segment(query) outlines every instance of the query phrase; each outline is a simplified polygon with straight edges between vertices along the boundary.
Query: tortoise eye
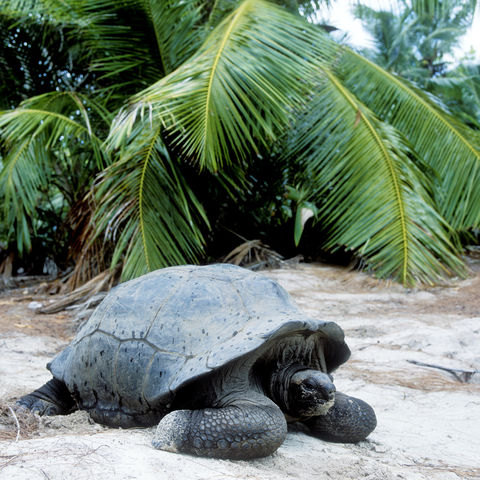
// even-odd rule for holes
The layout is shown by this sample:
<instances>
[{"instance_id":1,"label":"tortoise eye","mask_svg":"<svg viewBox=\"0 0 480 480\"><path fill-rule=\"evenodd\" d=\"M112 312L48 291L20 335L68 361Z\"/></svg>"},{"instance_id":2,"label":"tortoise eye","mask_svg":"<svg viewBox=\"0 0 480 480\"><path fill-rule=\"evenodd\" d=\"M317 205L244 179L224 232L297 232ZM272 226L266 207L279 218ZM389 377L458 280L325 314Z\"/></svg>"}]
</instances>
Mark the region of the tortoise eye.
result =
<instances>
[{"instance_id":1,"label":"tortoise eye","mask_svg":"<svg viewBox=\"0 0 480 480\"><path fill-rule=\"evenodd\" d=\"M309 389L316 389L318 387L316 383L312 381L307 379L303 383L304 386Z\"/></svg>"}]
</instances>

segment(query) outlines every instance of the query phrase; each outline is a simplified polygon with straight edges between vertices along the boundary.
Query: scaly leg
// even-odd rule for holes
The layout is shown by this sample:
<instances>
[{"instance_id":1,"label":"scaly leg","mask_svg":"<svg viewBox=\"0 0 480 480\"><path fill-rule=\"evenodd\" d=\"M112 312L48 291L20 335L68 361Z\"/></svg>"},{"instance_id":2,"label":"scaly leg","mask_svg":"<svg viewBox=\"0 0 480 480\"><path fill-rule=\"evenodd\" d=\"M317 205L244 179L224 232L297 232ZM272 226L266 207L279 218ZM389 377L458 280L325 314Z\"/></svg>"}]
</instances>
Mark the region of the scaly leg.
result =
<instances>
[{"instance_id":1,"label":"scaly leg","mask_svg":"<svg viewBox=\"0 0 480 480\"><path fill-rule=\"evenodd\" d=\"M74 400L64 383L54 378L33 392L22 397L16 402L17 408L24 408L42 415L64 415L76 410L76 405Z\"/></svg>"},{"instance_id":2,"label":"scaly leg","mask_svg":"<svg viewBox=\"0 0 480 480\"><path fill-rule=\"evenodd\" d=\"M355 443L365 439L375 428L377 423L376 417L373 408L362 400L337 392L335 395L335 402L325 415L314 416L302 422L308 426L312 434L324 440L335 442L348 443Z\"/></svg>"},{"instance_id":3,"label":"scaly leg","mask_svg":"<svg viewBox=\"0 0 480 480\"><path fill-rule=\"evenodd\" d=\"M244 398L232 401L220 408L207 408L199 410L179 410L171 412L162 419L158 426L152 442L155 448L173 452L181 452L216 458L247 459L266 456L274 452L284 441L287 431L285 417L279 408L267 398L257 394L246 393Z\"/></svg>"}]
</instances>

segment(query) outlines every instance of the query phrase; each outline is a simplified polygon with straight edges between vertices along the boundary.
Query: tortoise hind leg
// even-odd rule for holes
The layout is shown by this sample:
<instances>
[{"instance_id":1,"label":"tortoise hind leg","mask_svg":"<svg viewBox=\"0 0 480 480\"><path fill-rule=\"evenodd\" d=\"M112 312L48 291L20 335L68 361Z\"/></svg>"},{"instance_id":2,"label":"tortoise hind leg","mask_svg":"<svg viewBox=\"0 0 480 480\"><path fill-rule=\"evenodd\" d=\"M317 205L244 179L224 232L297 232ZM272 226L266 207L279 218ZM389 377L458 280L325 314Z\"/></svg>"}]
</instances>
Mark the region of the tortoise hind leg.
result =
<instances>
[{"instance_id":1,"label":"tortoise hind leg","mask_svg":"<svg viewBox=\"0 0 480 480\"><path fill-rule=\"evenodd\" d=\"M216 458L241 459L247 459L267 456L274 452L284 441L287 431L285 417L279 408L267 398L259 395L263 399L258 398L252 401L250 395L243 400L236 400L221 408L207 408L199 410L176 410L165 416L159 424L152 443L155 448L173 452L181 452Z\"/></svg>"},{"instance_id":2,"label":"tortoise hind leg","mask_svg":"<svg viewBox=\"0 0 480 480\"><path fill-rule=\"evenodd\" d=\"M363 440L375 429L377 422L374 411L371 406L362 400L337 392L335 395L335 402L325 415L314 416L302 422L308 426L312 434L324 440L333 442L350 443L356 443Z\"/></svg>"},{"instance_id":3,"label":"tortoise hind leg","mask_svg":"<svg viewBox=\"0 0 480 480\"><path fill-rule=\"evenodd\" d=\"M33 392L22 397L16 402L17 408L24 408L42 415L64 415L76 410L76 405L74 400L64 383L57 379L53 378L41 387Z\"/></svg>"}]
</instances>

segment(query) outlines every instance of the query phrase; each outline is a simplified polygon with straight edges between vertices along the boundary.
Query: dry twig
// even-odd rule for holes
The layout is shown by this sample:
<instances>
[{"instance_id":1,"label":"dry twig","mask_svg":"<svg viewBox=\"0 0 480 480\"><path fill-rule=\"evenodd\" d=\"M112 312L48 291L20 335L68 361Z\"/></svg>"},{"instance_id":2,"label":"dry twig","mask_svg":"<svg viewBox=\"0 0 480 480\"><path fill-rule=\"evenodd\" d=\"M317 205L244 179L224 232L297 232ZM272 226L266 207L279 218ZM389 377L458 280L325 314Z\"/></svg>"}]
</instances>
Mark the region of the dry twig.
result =
<instances>
[{"instance_id":1,"label":"dry twig","mask_svg":"<svg viewBox=\"0 0 480 480\"><path fill-rule=\"evenodd\" d=\"M9 406L8 407L15 421L17 429L17 432L15 442L18 442L20 435L20 425L17 417L13 409Z\"/></svg>"},{"instance_id":2,"label":"dry twig","mask_svg":"<svg viewBox=\"0 0 480 480\"><path fill-rule=\"evenodd\" d=\"M0 440L13 440L16 442L21 438L28 438L35 435L38 431L39 425L39 419L35 415L28 411L16 411L10 406L4 402L0 402Z\"/></svg>"},{"instance_id":3,"label":"dry twig","mask_svg":"<svg viewBox=\"0 0 480 480\"><path fill-rule=\"evenodd\" d=\"M413 364L430 368L438 369L449 373L453 375L459 382L464 383L469 383L473 375L480 373L480 370L468 370L452 368L422 362L413 360L407 360L408 362Z\"/></svg>"}]
</instances>

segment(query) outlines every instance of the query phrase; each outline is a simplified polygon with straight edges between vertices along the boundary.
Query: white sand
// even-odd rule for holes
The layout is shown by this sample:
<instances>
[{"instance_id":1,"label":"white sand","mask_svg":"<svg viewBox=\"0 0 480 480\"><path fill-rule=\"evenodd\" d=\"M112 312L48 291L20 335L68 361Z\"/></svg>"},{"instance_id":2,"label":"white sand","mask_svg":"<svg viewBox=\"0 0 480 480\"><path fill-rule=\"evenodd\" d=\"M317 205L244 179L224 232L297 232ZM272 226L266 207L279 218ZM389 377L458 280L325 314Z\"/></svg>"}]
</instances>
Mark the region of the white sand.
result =
<instances>
[{"instance_id":1,"label":"white sand","mask_svg":"<svg viewBox=\"0 0 480 480\"><path fill-rule=\"evenodd\" d=\"M357 445L345 445L322 442L294 428L278 451L268 458L252 461L234 461L214 460L157 451L150 446L152 429L116 430L92 424L84 411L65 417L43 418L39 435L29 439L0 441L0 479L62 480L101 479L183 480L218 479L379 479L480 479L480 374L473 375L471 383L459 383L449 373L412 364L407 359L467 370L480 369L480 274L449 288L438 288L425 291L408 291L397 285L387 285L360 274L333 267L302 265L293 269L266 272L281 283L309 315L335 321L345 330L353 357L335 373L336 389L368 401L377 412L378 426L367 440ZM8 401L37 387L50 378L44 364L64 345L64 341L48 336L26 335L13 330L0 332L0 400Z\"/></svg>"}]
</instances>

